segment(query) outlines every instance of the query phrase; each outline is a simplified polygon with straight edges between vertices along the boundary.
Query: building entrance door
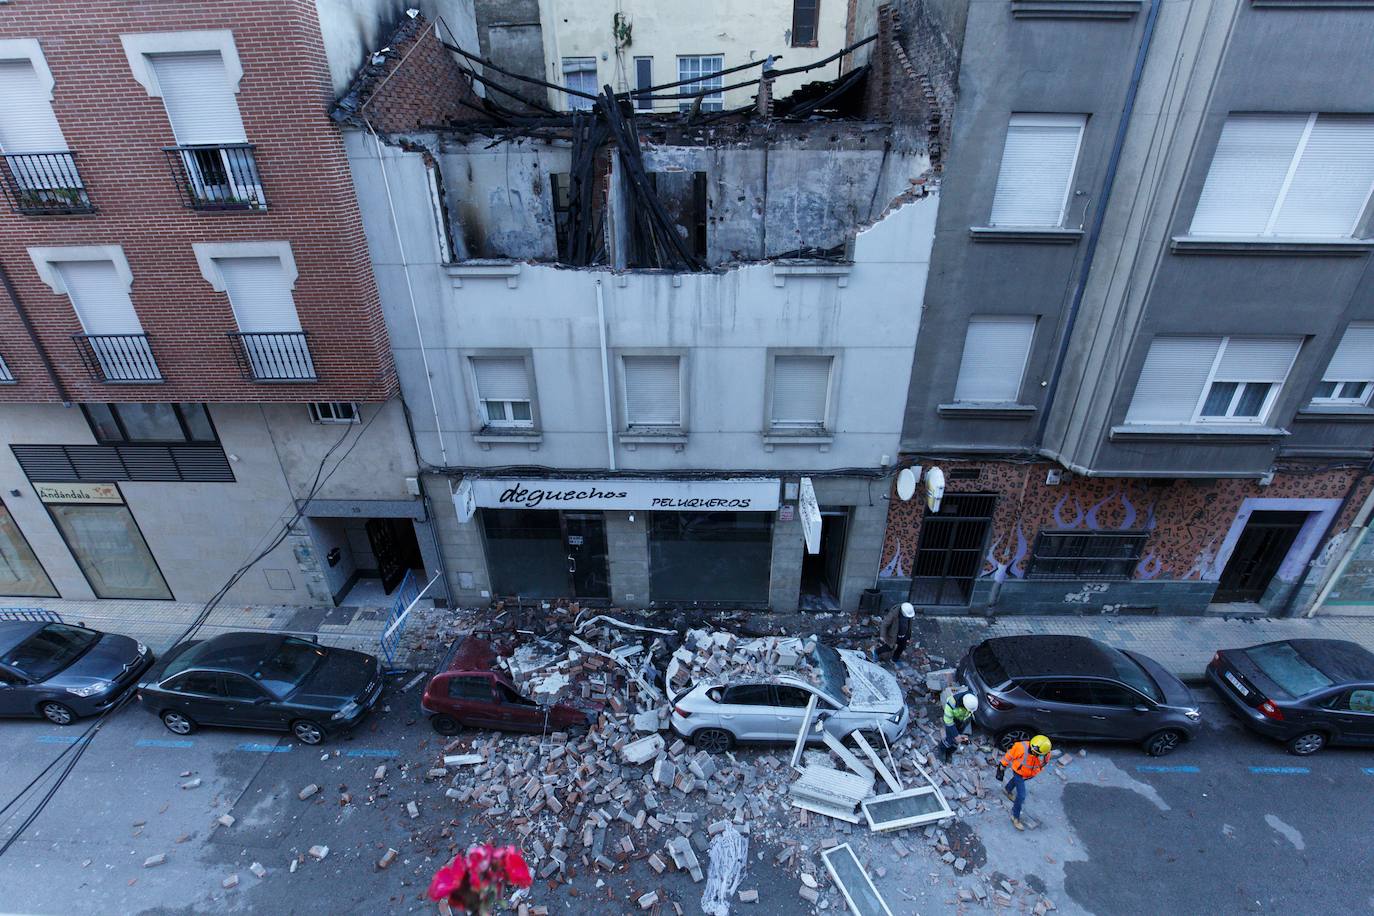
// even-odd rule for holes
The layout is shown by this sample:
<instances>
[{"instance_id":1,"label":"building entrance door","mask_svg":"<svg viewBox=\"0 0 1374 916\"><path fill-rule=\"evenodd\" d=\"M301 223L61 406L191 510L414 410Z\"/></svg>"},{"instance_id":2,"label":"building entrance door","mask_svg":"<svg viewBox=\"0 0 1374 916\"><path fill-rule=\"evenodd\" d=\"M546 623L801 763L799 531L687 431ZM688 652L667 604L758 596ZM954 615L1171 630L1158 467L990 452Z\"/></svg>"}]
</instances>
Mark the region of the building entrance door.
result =
<instances>
[{"instance_id":1,"label":"building entrance door","mask_svg":"<svg viewBox=\"0 0 1374 916\"><path fill-rule=\"evenodd\" d=\"M1301 529L1308 519L1308 513L1299 511L1256 511L1251 514L1221 575L1217 590L1212 600L1217 603L1255 601L1262 597Z\"/></svg>"},{"instance_id":2,"label":"building entrance door","mask_svg":"<svg viewBox=\"0 0 1374 916\"><path fill-rule=\"evenodd\" d=\"M406 572L413 568L423 568L419 547L412 522L408 519L386 518L376 518L367 520L365 527L370 547L375 557L384 592L389 595L404 577Z\"/></svg>"},{"instance_id":3,"label":"building entrance door","mask_svg":"<svg viewBox=\"0 0 1374 916\"><path fill-rule=\"evenodd\" d=\"M609 600L610 594L604 516L599 512L563 512L562 518L573 596L583 600Z\"/></svg>"},{"instance_id":4,"label":"building entrance door","mask_svg":"<svg viewBox=\"0 0 1374 916\"><path fill-rule=\"evenodd\" d=\"M821 510L822 523L819 552L815 554L803 552L800 605L803 610L827 611L839 610L842 585L842 570L849 516L847 508L823 508Z\"/></svg>"},{"instance_id":5,"label":"building entrance door","mask_svg":"<svg viewBox=\"0 0 1374 916\"><path fill-rule=\"evenodd\" d=\"M996 499L996 494L947 494L938 513L926 512L921 526L913 570L910 601L918 605L967 606L970 602L973 584L982 567L986 540Z\"/></svg>"}]
</instances>

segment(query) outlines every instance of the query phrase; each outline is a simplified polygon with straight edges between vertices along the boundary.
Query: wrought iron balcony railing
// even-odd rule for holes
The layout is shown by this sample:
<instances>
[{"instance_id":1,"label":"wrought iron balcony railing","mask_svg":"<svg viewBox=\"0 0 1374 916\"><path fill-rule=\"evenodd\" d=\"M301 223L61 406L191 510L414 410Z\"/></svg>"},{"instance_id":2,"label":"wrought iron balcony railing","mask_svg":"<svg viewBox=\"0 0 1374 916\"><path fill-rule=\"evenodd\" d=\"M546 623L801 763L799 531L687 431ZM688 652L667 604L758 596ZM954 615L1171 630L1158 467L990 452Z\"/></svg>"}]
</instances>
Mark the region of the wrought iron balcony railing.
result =
<instances>
[{"instance_id":1,"label":"wrought iron balcony railing","mask_svg":"<svg viewBox=\"0 0 1374 916\"><path fill-rule=\"evenodd\" d=\"M0 153L0 181L14 210L22 214L37 215L91 213L95 210L79 174L73 153L65 151L33 153Z\"/></svg>"},{"instance_id":2,"label":"wrought iron balcony railing","mask_svg":"<svg viewBox=\"0 0 1374 916\"><path fill-rule=\"evenodd\" d=\"M267 203L255 159L254 146L250 144L221 144L168 147L164 149L174 179L184 204L191 209L217 211L266 211Z\"/></svg>"},{"instance_id":3,"label":"wrought iron balcony railing","mask_svg":"<svg viewBox=\"0 0 1374 916\"><path fill-rule=\"evenodd\" d=\"M0 384L10 384L17 381L2 357L0 357Z\"/></svg>"},{"instance_id":4,"label":"wrought iron balcony railing","mask_svg":"<svg viewBox=\"0 0 1374 916\"><path fill-rule=\"evenodd\" d=\"M307 340L307 333L303 331L287 332L232 332L227 335L237 343L236 358L245 379L264 382L311 382L317 379Z\"/></svg>"},{"instance_id":5,"label":"wrought iron balcony railing","mask_svg":"<svg viewBox=\"0 0 1374 916\"><path fill-rule=\"evenodd\" d=\"M114 383L138 383L163 381L163 377L153 355L147 336L143 334L125 334L103 335L78 334L73 335L83 362L93 377L100 381Z\"/></svg>"}]
</instances>

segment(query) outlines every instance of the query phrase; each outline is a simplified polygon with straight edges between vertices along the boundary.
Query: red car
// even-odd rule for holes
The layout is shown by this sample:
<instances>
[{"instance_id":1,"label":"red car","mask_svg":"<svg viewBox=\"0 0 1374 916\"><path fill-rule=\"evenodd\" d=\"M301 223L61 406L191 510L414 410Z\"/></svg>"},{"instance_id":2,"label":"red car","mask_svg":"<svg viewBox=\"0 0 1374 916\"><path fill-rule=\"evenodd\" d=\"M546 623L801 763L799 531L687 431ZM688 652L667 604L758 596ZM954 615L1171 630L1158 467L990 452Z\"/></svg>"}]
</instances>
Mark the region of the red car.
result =
<instances>
[{"instance_id":1,"label":"red car","mask_svg":"<svg viewBox=\"0 0 1374 916\"><path fill-rule=\"evenodd\" d=\"M421 699L421 710L437 733L448 736L455 734L463 727L529 732L560 731L589 725L589 713L570 705L561 703L546 709L520 694L506 674L496 667L497 654L490 643L466 635L457 640L440 666L440 671L429 680Z\"/></svg>"}]
</instances>

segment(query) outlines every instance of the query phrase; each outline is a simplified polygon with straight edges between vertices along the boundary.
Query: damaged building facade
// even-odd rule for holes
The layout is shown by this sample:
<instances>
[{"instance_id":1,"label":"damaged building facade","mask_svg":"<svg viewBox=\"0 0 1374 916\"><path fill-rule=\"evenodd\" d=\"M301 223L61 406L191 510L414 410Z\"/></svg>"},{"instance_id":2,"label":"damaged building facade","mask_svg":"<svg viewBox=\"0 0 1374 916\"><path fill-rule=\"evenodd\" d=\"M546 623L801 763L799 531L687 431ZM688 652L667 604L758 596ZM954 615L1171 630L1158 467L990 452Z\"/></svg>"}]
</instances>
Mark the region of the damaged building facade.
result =
<instances>
[{"instance_id":1,"label":"damaged building facade","mask_svg":"<svg viewBox=\"0 0 1374 916\"><path fill-rule=\"evenodd\" d=\"M1374 425L1374 283L1370 199L1374 178L1374 98L1370 95L1374 17L1364 4L1216 0L1198 3L908 0L897 5L906 19L926 26L903 37L941 47L946 64L935 72L958 98L903 439L904 462L944 470L948 491L937 513L918 503L893 503L880 578L886 601L910 600L930 613L1305 614L1317 605L1338 613L1369 611L1367 549L1348 550L1367 524Z\"/></svg>"},{"instance_id":2,"label":"damaged building facade","mask_svg":"<svg viewBox=\"0 0 1374 916\"><path fill-rule=\"evenodd\" d=\"M762 100L747 112L639 117L627 101L603 96L586 113L515 115L479 76L484 65L421 17L403 25L342 98L334 116L341 120L390 336L453 599L467 605L512 598L646 606L854 607L875 581L917 329L937 203L927 131L898 132L873 113L904 105L921 118L926 94L864 67L775 100L763 79ZM802 530L818 521L810 552Z\"/></svg>"}]
</instances>

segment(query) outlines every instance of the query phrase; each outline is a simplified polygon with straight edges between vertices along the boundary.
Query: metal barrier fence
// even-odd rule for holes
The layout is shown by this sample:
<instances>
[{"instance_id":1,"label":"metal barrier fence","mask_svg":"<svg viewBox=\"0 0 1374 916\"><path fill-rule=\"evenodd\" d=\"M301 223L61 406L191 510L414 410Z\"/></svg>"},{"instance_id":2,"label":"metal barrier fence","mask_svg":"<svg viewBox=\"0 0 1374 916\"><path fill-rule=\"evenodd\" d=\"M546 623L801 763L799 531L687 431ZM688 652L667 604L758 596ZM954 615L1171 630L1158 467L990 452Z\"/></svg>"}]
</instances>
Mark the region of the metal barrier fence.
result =
<instances>
[{"instance_id":1,"label":"metal barrier fence","mask_svg":"<svg viewBox=\"0 0 1374 916\"><path fill-rule=\"evenodd\" d=\"M400 645L409 616L414 607L438 580L437 575L422 588L418 588L412 571L408 571L394 594L394 599L388 616L386 625L379 639L381 651L389 671L396 671Z\"/></svg>"},{"instance_id":2,"label":"metal barrier fence","mask_svg":"<svg viewBox=\"0 0 1374 916\"><path fill-rule=\"evenodd\" d=\"M7 607L0 607L0 621L24 621L62 623L62 618L57 612L41 608Z\"/></svg>"}]
</instances>

